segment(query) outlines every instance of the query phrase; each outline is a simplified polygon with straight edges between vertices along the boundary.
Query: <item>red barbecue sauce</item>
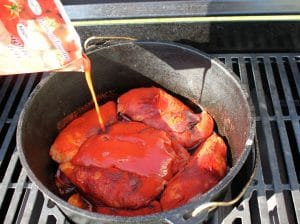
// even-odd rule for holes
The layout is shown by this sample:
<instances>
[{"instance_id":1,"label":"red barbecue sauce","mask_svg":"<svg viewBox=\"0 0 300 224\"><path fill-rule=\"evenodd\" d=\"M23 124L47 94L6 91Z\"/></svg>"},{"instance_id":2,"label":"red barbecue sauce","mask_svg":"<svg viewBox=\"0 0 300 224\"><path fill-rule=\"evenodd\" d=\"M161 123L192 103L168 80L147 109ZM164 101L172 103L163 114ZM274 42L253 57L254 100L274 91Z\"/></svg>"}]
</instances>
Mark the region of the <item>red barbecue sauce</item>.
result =
<instances>
[{"instance_id":1,"label":"red barbecue sauce","mask_svg":"<svg viewBox=\"0 0 300 224\"><path fill-rule=\"evenodd\" d=\"M172 143L166 132L155 129L141 123L135 122L118 122L118 123L110 127L106 134L96 135L87 140L80 148L77 154L73 157L72 162L74 165L85 166L94 166L103 168L116 167L122 170L135 173L144 176L158 176L169 180L172 176L172 165L176 156L174 151L172 148Z\"/></svg>"}]
</instances>

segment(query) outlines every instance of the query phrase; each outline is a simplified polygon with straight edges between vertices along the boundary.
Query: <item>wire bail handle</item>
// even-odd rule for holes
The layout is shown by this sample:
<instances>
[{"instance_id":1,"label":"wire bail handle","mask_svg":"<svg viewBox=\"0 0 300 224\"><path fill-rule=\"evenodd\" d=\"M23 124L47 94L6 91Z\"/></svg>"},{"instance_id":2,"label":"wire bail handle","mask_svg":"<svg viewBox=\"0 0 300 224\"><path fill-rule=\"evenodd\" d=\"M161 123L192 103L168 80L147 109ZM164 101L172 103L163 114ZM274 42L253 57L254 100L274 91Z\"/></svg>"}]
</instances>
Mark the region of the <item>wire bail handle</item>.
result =
<instances>
[{"instance_id":1,"label":"wire bail handle","mask_svg":"<svg viewBox=\"0 0 300 224\"><path fill-rule=\"evenodd\" d=\"M105 46L107 44L111 41L115 40L116 41L136 41L137 39L131 37L115 36L92 36L88 38L84 41L84 43L83 47L85 52L87 52L94 49Z\"/></svg>"}]
</instances>

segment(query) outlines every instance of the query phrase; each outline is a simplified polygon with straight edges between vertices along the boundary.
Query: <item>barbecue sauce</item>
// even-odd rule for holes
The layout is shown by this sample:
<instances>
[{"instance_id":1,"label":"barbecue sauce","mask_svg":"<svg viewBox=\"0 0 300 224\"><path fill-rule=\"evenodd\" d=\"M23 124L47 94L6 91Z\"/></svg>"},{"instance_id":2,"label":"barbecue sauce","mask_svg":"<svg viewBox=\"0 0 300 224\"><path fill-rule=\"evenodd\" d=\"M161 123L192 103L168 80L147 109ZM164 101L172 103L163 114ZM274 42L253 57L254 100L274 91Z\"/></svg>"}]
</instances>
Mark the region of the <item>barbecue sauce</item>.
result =
<instances>
[{"instance_id":1,"label":"barbecue sauce","mask_svg":"<svg viewBox=\"0 0 300 224\"><path fill-rule=\"evenodd\" d=\"M103 132L105 132L105 126L103 120L97 100L91 77L91 63L89 58L83 53L82 55L83 57L84 71L87 84L92 97L93 102L94 102L100 127Z\"/></svg>"},{"instance_id":2,"label":"barbecue sauce","mask_svg":"<svg viewBox=\"0 0 300 224\"><path fill-rule=\"evenodd\" d=\"M172 143L167 133L137 122L119 122L109 127L107 133L91 137L87 141L83 143L78 152L71 161L74 165L83 166L90 166L104 168L114 167L143 176L159 176L167 180L168 180L173 176L172 169L173 163L179 159L172 148Z\"/></svg>"}]
</instances>

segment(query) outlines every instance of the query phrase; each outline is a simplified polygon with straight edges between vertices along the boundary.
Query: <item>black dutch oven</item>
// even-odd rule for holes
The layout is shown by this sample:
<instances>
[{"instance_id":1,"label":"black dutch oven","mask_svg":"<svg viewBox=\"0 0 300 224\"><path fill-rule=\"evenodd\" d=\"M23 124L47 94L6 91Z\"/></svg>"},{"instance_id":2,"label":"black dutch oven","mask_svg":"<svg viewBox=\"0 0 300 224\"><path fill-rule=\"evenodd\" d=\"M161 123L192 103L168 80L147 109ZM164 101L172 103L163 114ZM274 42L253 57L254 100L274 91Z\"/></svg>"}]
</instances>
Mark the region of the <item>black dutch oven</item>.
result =
<instances>
[{"instance_id":1,"label":"black dutch oven","mask_svg":"<svg viewBox=\"0 0 300 224\"><path fill-rule=\"evenodd\" d=\"M21 114L17 130L17 144L21 161L33 183L37 185L41 191L57 204L60 209L73 221L77 223L181 223L201 221L200 217L191 217L190 215L198 206L213 200L220 200L247 160L253 147L255 127L255 118L253 108L247 93L236 76L217 60L199 51L189 47L172 43L150 42L126 42L92 49L88 54L92 62L92 73L96 92L100 95L102 103L111 98L136 87L159 86L185 101L199 104L212 115L216 123L218 133L226 139L230 150L229 157L230 167L226 176L213 188L208 192L200 196L196 196L187 204L178 208L165 212L149 215L133 217L123 217L103 215L86 211L70 205L60 197L54 183L54 175L58 166L49 158L49 149L58 133L57 124L70 114L88 103L91 99L83 73L77 72L69 72L53 74L40 82L29 98Z\"/></svg>"}]
</instances>

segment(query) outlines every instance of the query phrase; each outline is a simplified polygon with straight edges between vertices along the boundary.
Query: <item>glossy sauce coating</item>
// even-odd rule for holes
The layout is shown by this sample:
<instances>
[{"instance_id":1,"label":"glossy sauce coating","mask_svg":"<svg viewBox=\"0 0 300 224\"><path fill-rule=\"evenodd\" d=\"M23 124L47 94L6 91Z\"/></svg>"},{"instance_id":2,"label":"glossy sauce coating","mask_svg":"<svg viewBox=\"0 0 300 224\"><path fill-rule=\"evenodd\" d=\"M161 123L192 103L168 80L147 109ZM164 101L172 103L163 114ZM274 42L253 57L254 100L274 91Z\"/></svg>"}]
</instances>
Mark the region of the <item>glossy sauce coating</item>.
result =
<instances>
[{"instance_id":1,"label":"glossy sauce coating","mask_svg":"<svg viewBox=\"0 0 300 224\"><path fill-rule=\"evenodd\" d=\"M190 148L204 141L208 137L210 136L213 130L213 120L209 114L205 112L198 114L193 113L193 111L177 99L161 89L154 87L147 88L139 88L130 90L119 97L117 106L118 112L124 114L133 120L142 122L150 126L167 132L174 136L179 143L186 148Z\"/></svg>"},{"instance_id":2,"label":"glossy sauce coating","mask_svg":"<svg viewBox=\"0 0 300 224\"><path fill-rule=\"evenodd\" d=\"M171 140L165 132L149 127L145 125L141 126L136 122L127 122L125 123L118 123L112 126L112 133L109 131L105 134L95 136L86 141L80 148L78 152L72 160L73 165L86 166L94 166L103 168L116 167L122 170L135 173L147 177L155 175L169 180L172 175L172 164L175 159L176 155L172 148ZM142 130L138 130L138 125Z\"/></svg>"},{"instance_id":3,"label":"glossy sauce coating","mask_svg":"<svg viewBox=\"0 0 300 224\"><path fill-rule=\"evenodd\" d=\"M74 120L63 129L59 134L52 145L50 149L50 155L52 159L59 163L66 162L70 161L77 152L80 146L90 137L98 134L102 132L99 126L97 114L94 108L93 110L88 111L79 117ZM116 102L110 101L100 107L102 112L103 120L104 124L108 126L116 122L117 121Z\"/></svg>"},{"instance_id":4,"label":"glossy sauce coating","mask_svg":"<svg viewBox=\"0 0 300 224\"><path fill-rule=\"evenodd\" d=\"M104 168L81 166L76 166L69 162L60 165L59 168L71 181L79 190L85 194L86 198L90 199L95 204L100 203L110 207L135 209L146 206L159 195L162 191L166 182L161 178L156 176L150 177L146 177L142 176L115 168Z\"/></svg>"},{"instance_id":5,"label":"glossy sauce coating","mask_svg":"<svg viewBox=\"0 0 300 224\"><path fill-rule=\"evenodd\" d=\"M201 144L198 148L185 168L176 175L168 184L168 185L164 191L160 200L163 210L168 210L179 206L184 204L188 201L193 197L197 195L202 194L206 192L214 186L225 176L226 172L226 160L227 148L222 138L213 133L203 144Z\"/></svg>"}]
</instances>

